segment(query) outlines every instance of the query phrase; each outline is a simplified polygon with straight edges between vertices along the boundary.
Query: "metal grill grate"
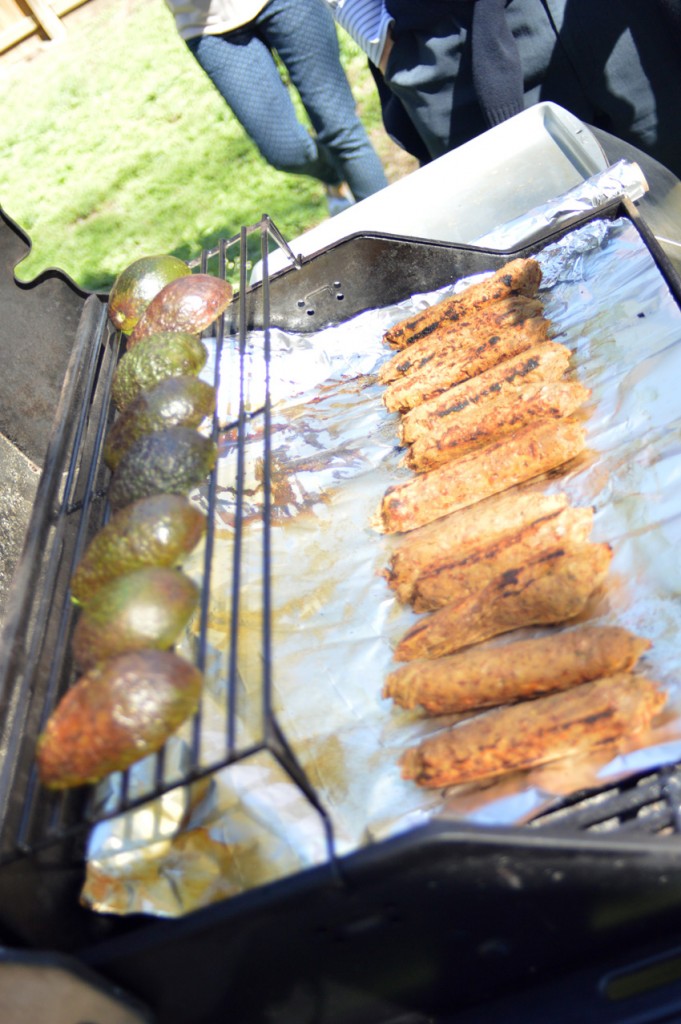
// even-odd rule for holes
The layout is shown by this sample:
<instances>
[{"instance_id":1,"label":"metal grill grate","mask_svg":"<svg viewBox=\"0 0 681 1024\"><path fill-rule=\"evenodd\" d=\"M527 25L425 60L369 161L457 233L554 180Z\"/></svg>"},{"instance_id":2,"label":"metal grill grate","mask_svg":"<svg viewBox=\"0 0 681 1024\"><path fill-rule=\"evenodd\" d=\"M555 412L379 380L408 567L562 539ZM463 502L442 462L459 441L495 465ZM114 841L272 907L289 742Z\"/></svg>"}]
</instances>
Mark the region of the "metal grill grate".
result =
<instances>
[{"instance_id":1,"label":"metal grill grate","mask_svg":"<svg viewBox=\"0 0 681 1024\"><path fill-rule=\"evenodd\" d=\"M109 395L121 342L109 325L103 300L93 295L86 301L70 362L21 563L15 577L11 608L2 637L0 672L0 862L71 836L82 836L93 822L133 809L179 785L195 781L263 749L271 753L321 817L332 857L333 833L329 817L282 733L272 704L270 606L270 400L267 386L262 409L247 411L243 403L244 351L247 332L256 327L263 330L267 376L270 324L292 330L312 330L433 285L474 270L503 264L510 256L533 252L532 246L514 255L381 235L354 235L301 264L266 216L260 222L203 254L195 265L223 276L239 265L238 299L216 328L216 373L219 377L220 353L227 336L236 341L241 355L241 399L234 423L212 422L216 440L229 431L236 445L234 548L231 582L231 632L226 648L223 679L228 699L223 752L209 763L201 761L202 715L197 715L180 776L174 774L163 753L156 757L144 793L123 774L115 803L108 800L105 811L88 790L52 795L39 786L34 767L36 737L59 697L75 678L68 648L75 612L68 599L68 583L86 543L106 518L107 471L102 467L101 450L111 416ZM260 736L247 746L241 744L237 728L239 697L237 665L244 475L255 437L259 437L264 501L262 508L262 600ZM656 836L679 831L676 769L649 773L598 794L582 793L535 819L530 829L569 832L637 832ZM213 560L217 477L213 473L203 493L208 519L199 627L195 650L197 665L204 667L207 656L206 631L211 580L217 570ZM268 275L269 242L281 247L295 270ZM249 242L259 240L260 285L248 285ZM607 216L621 216L620 204L610 205ZM669 284L679 292L673 275Z\"/></svg>"},{"instance_id":2,"label":"metal grill grate","mask_svg":"<svg viewBox=\"0 0 681 1024\"><path fill-rule=\"evenodd\" d=\"M608 833L666 836L681 833L681 766L667 766L629 778L618 785L601 791L582 792L565 799L560 806L543 813L531 822L531 826L538 829L575 833L575 831L602 834Z\"/></svg>"},{"instance_id":3,"label":"metal grill grate","mask_svg":"<svg viewBox=\"0 0 681 1024\"><path fill-rule=\"evenodd\" d=\"M87 543L108 516L106 493L108 473L101 461L102 446L111 420L110 390L122 342L110 326L103 303L89 299L71 361L30 529L15 586L20 596L3 635L4 657L0 683L4 704L4 728L0 785L0 860L33 851L69 836L81 835L84 828L152 801L179 785L192 783L230 764L266 749L320 814L331 858L334 854L331 822L280 728L272 702L270 602L270 420L269 378L262 409L247 412L244 403L244 361L250 240L258 236L263 273L261 293L265 375L269 367L269 300L268 253L270 240L286 248L293 263L295 259L269 218L203 253L197 266L224 278L228 267L237 266L240 278L231 322L222 316L215 326L215 385L218 390L222 349L228 332L236 336L241 372L238 415L233 423L219 423L216 411L211 432L216 443L228 432L236 448L236 471L230 487L234 495L233 553L231 563L229 631L221 674L227 706L223 749L219 757L202 758L202 711L195 714L179 777L169 764L165 749L156 754L144 788L131 784L131 771L120 773L104 805L96 789L49 793L40 784L34 764L36 739L63 692L76 678L68 647L76 613L69 597L68 583ZM263 501L261 513L262 618L259 733L246 744L237 732L241 698L238 685L239 615L246 471L255 435L258 439L257 459L262 475ZM208 520L195 657L198 668L205 669L214 550L218 471L211 473L203 494Z\"/></svg>"}]
</instances>

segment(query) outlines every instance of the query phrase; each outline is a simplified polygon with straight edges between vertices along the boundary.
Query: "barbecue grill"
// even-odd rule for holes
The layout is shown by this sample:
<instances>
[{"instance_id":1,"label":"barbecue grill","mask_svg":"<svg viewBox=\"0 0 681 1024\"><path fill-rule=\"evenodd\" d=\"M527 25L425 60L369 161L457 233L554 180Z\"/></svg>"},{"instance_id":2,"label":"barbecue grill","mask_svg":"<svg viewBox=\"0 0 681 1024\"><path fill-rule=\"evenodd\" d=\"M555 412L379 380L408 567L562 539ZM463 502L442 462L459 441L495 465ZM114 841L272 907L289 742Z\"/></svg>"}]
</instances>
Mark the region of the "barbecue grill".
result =
<instances>
[{"instance_id":1,"label":"barbecue grill","mask_svg":"<svg viewBox=\"0 0 681 1024\"><path fill-rule=\"evenodd\" d=\"M122 780L115 802L103 805L91 791L49 794L37 782L34 765L36 735L73 676L68 644L73 616L67 584L87 541L105 520L107 475L100 452L111 419L110 388L122 341L106 318L105 295L86 295L58 272L21 297L40 308L45 285L58 288L51 329L67 332L73 341L23 549L7 604L0 671L2 758L0 765L0 938L5 979L39 988L44 978L63 1021L156 1021L160 1024L211 1024L220 1020L372 1024L531 1019L576 1020L577 1011L564 1002L563 986L576 979L580 1017L619 1022L680 1005L678 942L681 766L673 764L642 771L603 789L578 792L521 828L480 827L439 819L338 857L332 822L278 721L270 682L274 651L269 614L270 547L271 399L266 386L262 408L248 413L242 403L232 423L212 423L215 438L228 428L236 439L236 505L231 622L238 621L246 425L254 415L261 421L263 490L262 539L261 729L256 741L240 746L235 721L240 706L236 674L238 634L234 626L225 653L224 678L229 697L223 754L209 765L200 761L201 719L197 717L181 778L161 751L143 792ZM260 750L268 750L319 816L329 850L325 863L171 921L95 914L79 904L88 834L95 823L158 798L180 784L195 782ZM680 306L681 280L644 221L627 199L616 199L511 252L376 232L356 233L304 258L294 254L267 217L197 260L201 270L224 275L228 262L239 262L238 298L216 327L216 346L235 336L241 351L250 330L264 331L265 355L272 327L302 334L535 252L595 218L629 218ZM196 660L203 663L214 535L208 527ZM263 280L248 284L246 252L251 236L259 238ZM269 251L273 241L286 258L287 268L269 273ZM213 476L202 493L211 523L217 495ZM3 229L11 244L16 228L5 218Z\"/></svg>"}]
</instances>

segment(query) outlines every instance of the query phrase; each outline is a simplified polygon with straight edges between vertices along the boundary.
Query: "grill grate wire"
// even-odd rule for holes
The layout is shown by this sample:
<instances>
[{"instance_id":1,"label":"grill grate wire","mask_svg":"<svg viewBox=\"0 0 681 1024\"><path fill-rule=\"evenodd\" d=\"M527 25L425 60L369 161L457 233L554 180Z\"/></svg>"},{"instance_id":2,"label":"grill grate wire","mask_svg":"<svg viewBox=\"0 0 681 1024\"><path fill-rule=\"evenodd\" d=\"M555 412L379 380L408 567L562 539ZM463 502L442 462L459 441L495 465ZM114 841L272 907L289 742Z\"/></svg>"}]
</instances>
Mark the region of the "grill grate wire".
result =
<instances>
[{"instance_id":1,"label":"grill grate wire","mask_svg":"<svg viewBox=\"0 0 681 1024\"><path fill-rule=\"evenodd\" d=\"M42 498L19 570L24 600L3 636L3 651L12 651L0 676L0 696L5 704L6 721L0 758L0 862L73 837L82 841L92 825L146 805L174 789L206 778L220 769L264 751L268 751L320 817L330 861L336 862L331 819L278 723L272 697L270 439L271 418L269 376L270 344L268 255L271 238L296 266L297 260L267 215L262 220L206 251L192 265L226 278L229 267L239 267L236 326L240 370L238 416L234 424L220 424L216 410L211 431L216 444L225 428L236 431L235 507L230 595L230 629L223 680L226 692L225 746L221 757L201 761L203 725L201 708L193 720L180 777L169 768L165 748L153 757L150 787L133 784L130 770L117 774L105 801L97 788L53 793L41 786L34 763L36 739L63 692L75 679L68 648L75 615L67 584L90 538L108 517L105 470L100 457L110 418L110 389L123 344L108 323L105 306L89 317L73 355L67 390L49 449ZM240 704L238 681L239 619L248 428L255 418L262 421L262 462L263 484L262 537L261 735L246 743L239 740L237 726ZM258 237L262 270L262 329L266 378L264 408L247 412L244 389L244 357L247 337L248 259L249 239ZM210 475L206 488L207 525L195 655L198 668L206 668L212 579L215 568L215 511L218 498L217 470ZM220 384L221 355L228 330L226 313L214 326L216 391ZM208 268L217 256L217 271Z\"/></svg>"},{"instance_id":2,"label":"grill grate wire","mask_svg":"<svg viewBox=\"0 0 681 1024\"><path fill-rule=\"evenodd\" d=\"M662 836L677 835L681 832L681 767L673 764L640 773L606 789L580 792L562 800L559 805L544 812L529 823L532 828L554 832L615 833L623 835L631 833Z\"/></svg>"}]
</instances>

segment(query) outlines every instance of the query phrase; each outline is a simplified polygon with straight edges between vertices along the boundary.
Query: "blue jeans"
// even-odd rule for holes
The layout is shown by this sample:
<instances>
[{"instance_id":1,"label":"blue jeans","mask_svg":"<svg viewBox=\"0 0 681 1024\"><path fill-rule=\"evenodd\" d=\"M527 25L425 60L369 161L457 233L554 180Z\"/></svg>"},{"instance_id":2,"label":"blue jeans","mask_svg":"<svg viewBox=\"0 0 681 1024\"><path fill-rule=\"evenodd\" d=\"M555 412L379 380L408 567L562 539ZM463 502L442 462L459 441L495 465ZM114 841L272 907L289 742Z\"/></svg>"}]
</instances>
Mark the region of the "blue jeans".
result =
<instances>
[{"instance_id":1,"label":"blue jeans","mask_svg":"<svg viewBox=\"0 0 681 1024\"><path fill-rule=\"evenodd\" d=\"M387 185L384 169L356 112L355 101L340 61L335 22L324 0L271 0L254 20L243 27L220 36L205 35L188 40L187 45L266 160L278 170L309 175L331 186L347 182L356 200L364 199ZM298 121L293 102L272 55L275 50L286 68L314 128L316 138Z\"/></svg>"}]
</instances>

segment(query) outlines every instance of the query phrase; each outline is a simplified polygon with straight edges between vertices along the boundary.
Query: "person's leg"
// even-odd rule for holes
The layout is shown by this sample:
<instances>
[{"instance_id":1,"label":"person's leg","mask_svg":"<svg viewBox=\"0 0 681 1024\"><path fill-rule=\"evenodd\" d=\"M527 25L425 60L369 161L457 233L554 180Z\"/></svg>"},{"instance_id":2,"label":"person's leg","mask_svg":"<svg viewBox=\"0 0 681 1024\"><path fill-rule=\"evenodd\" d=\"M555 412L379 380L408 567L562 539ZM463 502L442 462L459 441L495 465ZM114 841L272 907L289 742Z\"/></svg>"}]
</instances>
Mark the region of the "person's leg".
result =
<instances>
[{"instance_id":1,"label":"person's leg","mask_svg":"<svg viewBox=\"0 0 681 1024\"><path fill-rule=\"evenodd\" d=\"M358 201L387 186L387 180L380 160L356 111L355 101L340 60L335 23L325 0L272 0L255 21L269 45L276 49L288 71L314 127L320 147L330 153L337 167Z\"/></svg>"},{"instance_id":2,"label":"person's leg","mask_svg":"<svg viewBox=\"0 0 681 1024\"><path fill-rule=\"evenodd\" d=\"M319 149L316 142L298 119L288 91L282 80L273 57L265 42L246 28L220 36L205 36L189 40L187 45L264 158L276 169L292 173L307 174L329 184L339 184L343 179L341 174Z\"/></svg>"},{"instance_id":3,"label":"person's leg","mask_svg":"<svg viewBox=\"0 0 681 1024\"><path fill-rule=\"evenodd\" d=\"M401 30L398 23L395 28L395 39L385 72L385 83L405 107L432 157L437 157L463 144L486 130L488 126L476 94L472 61L472 3L452 1L449 12L433 20L428 31ZM556 35L541 0L511 0L505 11L509 25L518 45L524 80L524 106L530 106L538 101L544 74L555 47Z\"/></svg>"},{"instance_id":4,"label":"person's leg","mask_svg":"<svg viewBox=\"0 0 681 1024\"><path fill-rule=\"evenodd\" d=\"M615 5L606 0L543 0L555 24L560 51L566 55L589 98L590 106L585 115L575 111L580 116L641 149L681 176L681 134L679 130L678 103L672 83L681 76L681 54L677 24L664 18L664 9L659 4L643 3L638 0L619 0ZM546 97L561 103L560 86L552 69L547 80Z\"/></svg>"}]
</instances>

